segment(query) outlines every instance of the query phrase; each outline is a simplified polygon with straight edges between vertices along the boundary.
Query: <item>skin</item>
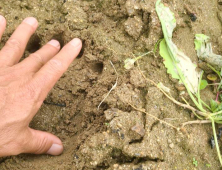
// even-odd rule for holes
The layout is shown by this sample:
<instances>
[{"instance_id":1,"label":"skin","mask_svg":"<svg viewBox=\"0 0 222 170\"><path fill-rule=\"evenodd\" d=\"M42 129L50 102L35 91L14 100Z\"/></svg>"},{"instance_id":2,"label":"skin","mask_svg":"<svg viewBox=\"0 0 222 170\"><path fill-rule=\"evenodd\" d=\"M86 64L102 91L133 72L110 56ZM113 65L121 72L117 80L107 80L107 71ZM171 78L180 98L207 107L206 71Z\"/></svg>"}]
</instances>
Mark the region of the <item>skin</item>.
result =
<instances>
[{"instance_id":1,"label":"skin","mask_svg":"<svg viewBox=\"0 0 222 170\"><path fill-rule=\"evenodd\" d=\"M30 129L29 124L39 109L47 95L57 81L68 68L71 63L77 56L81 50L82 44L80 40L76 38L71 41L60 50L60 45L58 41L52 40L37 51L25 59L21 62L19 62L23 54L29 39L36 29L37 29L38 23L35 18L29 17L24 20L17 28L0 52L0 157L12 155L17 155L21 153L47 154L54 155L58 155L62 153L63 147L61 140L52 134L46 132ZM0 39L6 27L6 21L4 17L0 16Z\"/></svg>"}]
</instances>

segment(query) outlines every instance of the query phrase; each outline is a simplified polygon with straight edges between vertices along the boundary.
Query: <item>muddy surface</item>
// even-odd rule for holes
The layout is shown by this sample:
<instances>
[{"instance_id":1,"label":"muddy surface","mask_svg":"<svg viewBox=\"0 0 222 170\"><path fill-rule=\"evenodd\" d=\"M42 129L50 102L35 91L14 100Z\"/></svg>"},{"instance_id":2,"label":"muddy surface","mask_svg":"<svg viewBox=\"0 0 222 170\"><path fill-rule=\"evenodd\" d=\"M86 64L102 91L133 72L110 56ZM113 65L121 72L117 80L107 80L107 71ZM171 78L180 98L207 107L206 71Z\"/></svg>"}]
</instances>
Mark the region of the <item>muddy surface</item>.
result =
<instances>
[{"instance_id":1,"label":"muddy surface","mask_svg":"<svg viewBox=\"0 0 222 170\"><path fill-rule=\"evenodd\" d=\"M8 25L2 40L1 46L5 43L16 27L25 17L34 16L39 20L39 28L29 42L24 57L35 51L52 38L57 39L63 45L75 37L83 39L83 48L79 56L72 64L69 69L58 82L47 97L39 112L31 123L31 127L53 133L62 139L65 149L63 155L55 157L44 155L38 156L24 154L0 159L0 169L15 170L20 169L27 170L31 169L52 170L98 169L119 170L176 169L180 170L191 169L219 169L219 163L215 149L210 149L209 140L212 135L211 125L193 125L187 126L183 133L161 123L147 114L138 111L132 108L128 103L177 127L183 122L194 120L189 111L177 106L170 101L155 87L143 79L137 66L130 70L124 69L124 59L133 57L132 54L138 55L153 50L157 41L163 37L159 21L155 9L155 0L32 0L0 0L0 13L6 17ZM193 62L198 63L193 41L195 33L203 33L211 37L214 53L222 54L222 39L221 35L222 11L221 0L204 0L200 1L192 0L165 0L165 4L174 12L177 20L177 27L174 34L174 41L182 51L191 58ZM176 88L176 82L167 73L160 56L155 57L150 55L139 60L141 69L146 76L156 82L162 82L166 86L170 88L174 97L179 100L179 93ZM118 84L98 110L98 106L107 93L115 83L117 75L109 61L112 61L118 73ZM214 96L210 87L202 93L206 100ZM196 22L190 14L190 10L197 18ZM197 168L193 163L194 158L198 163Z\"/></svg>"}]
</instances>

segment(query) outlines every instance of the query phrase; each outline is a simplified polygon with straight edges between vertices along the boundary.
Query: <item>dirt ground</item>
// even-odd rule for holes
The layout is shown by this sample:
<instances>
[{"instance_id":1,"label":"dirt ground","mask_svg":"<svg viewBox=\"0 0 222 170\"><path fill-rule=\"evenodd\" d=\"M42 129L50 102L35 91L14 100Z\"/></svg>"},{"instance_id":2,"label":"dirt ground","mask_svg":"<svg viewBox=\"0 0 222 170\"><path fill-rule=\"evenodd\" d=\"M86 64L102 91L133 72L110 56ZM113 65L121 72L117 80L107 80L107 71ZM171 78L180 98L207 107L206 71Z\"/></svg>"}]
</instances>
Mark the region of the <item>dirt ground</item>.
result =
<instances>
[{"instance_id":1,"label":"dirt ground","mask_svg":"<svg viewBox=\"0 0 222 170\"><path fill-rule=\"evenodd\" d=\"M5 43L17 26L25 17L32 16L37 18L39 22L39 28L29 42L24 57L35 51L52 38L57 39L63 45L75 37L82 39L83 43L83 48L80 54L49 94L41 108L31 124L32 128L50 132L60 137L64 144L65 149L63 155L55 157L46 155L39 156L24 154L0 159L0 170L15 170L19 169L26 170L82 170L94 169L121 170L165 170L220 169L220 166L215 148L211 149L209 142L212 135L211 125L187 125L184 133L176 131L170 127L163 124L146 114L137 111L127 104L129 103L177 127L182 123L194 119L189 111L177 106L170 101L155 87L145 81L139 72L138 67L128 70L124 69L124 59L132 58L132 54L138 55L153 50L157 41L163 37L159 20L155 11L155 0L6 0L0 0L0 14L7 18L7 29L3 37L1 47ZM190 57L193 62L199 64L194 47L194 34L203 33L211 37L214 53L222 54L222 38L221 34L222 14L222 5L221 0L165 0L164 2L175 14L177 21L177 27L174 33L174 41L183 52ZM179 92L176 87L178 83L167 74L161 57L157 54L156 58L152 55L146 56L139 60L141 69L146 76L157 83L162 82L166 86L170 88L174 97L179 100ZM110 61L112 61L118 73L119 78L117 87L97 110L99 104L115 82L116 75ZM215 95L211 93L212 89L208 87L202 94L206 101ZM188 11L194 12L197 17L197 21L192 21ZM193 163L194 158L198 163L197 168Z\"/></svg>"}]
</instances>

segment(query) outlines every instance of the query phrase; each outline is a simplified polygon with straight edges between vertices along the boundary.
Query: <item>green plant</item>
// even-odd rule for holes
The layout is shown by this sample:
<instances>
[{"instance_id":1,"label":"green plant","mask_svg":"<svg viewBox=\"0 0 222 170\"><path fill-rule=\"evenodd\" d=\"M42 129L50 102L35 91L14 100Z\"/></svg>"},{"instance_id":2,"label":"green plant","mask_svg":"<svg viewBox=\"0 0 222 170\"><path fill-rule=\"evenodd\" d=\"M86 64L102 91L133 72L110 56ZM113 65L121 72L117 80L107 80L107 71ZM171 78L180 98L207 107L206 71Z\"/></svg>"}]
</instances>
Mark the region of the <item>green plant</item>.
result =
<instances>
[{"instance_id":1,"label":"green plant","mask_svg":"<svg viewBox=\"0 0 222 170\"><path fill-rule=\"evenodd\" d=\"M196 168L198 166L198 162L194 157L193 159L193 164Z\"/></svg>"},{"instance_id":2,"label":"green plant","mask_svg":"<svg viewBox=\"0 0 222 170\"><path fill-rule=\"evenodd\" d=\"M211 164L206 164L206 165L208 168L211 167Z\"/></svg>"},{"instance_id":3,"label":"green plant","mask_svg":"<svg viewBox=\"0 0 222 170\"><path fill-rule=\"evenodd\" d=\"M218 104L211 100L210 106L205 103L201 98L200 94L200 90L204 89L208 84L206 80L202 80L203 71L199 72L196 71L196 67L186 55L181 51L177 47L172 41L172 37L173 31L176 26L176 21L174 15L169 8L164 6L161 0L156 1L156 10L162 26L162 30L164 35L164 39L160 43L160 54L164 59L164 64L167 69L167 73L171 74L173 78L178 79L180 83L184 84L189 95L195 105L198 109L191 107L188 102L184 99L187 108L191 110L198 118L205 121L210 121L212 125L213 132L214 138L219 160L222 166L222 160L218 144L216 131L215 127L215 123L222 123L222 104ZM203 43L205 42L195 40L196 49L198 54L204 54L202 44L207 45ZM182 105L185 107L184 105L178 102L169 95L165 94L170 99L175 103L181 106ZM217 71L214 67L211 66L211 69L215 71L221 80L221 72ZM203 38L204 40L208 37L198 33L198 38ZM207 49L209 54L213 57L218 56L212 53L212 50ZM198 162L193 157L193 162L196 166ZM220 89L222 82L220 81L218 89ZM207 47L211 47L209 43ZM202 50L198 52L198 49ZM161 88L160 86L157 88ZM164 91L162 88L162 92Z\"/></svg>"},{"instance_id":4,"label":"green plant","mask_svg":"<svg viewBox=\"0 0 222 170\"><path fill-rule=\"evenodd\" d=\"M143 54L136 57L133 55L134 58L127 58L124 62L124 68L126 69L130 69L134 67L134 63L138 60L142 58L142 57L147 55L153 53L154 57L155 56L155 52L154 51L151 51L147 52ZM158 44L158 43L159 42L155 43Z\"/></svg>"}]
</instances>

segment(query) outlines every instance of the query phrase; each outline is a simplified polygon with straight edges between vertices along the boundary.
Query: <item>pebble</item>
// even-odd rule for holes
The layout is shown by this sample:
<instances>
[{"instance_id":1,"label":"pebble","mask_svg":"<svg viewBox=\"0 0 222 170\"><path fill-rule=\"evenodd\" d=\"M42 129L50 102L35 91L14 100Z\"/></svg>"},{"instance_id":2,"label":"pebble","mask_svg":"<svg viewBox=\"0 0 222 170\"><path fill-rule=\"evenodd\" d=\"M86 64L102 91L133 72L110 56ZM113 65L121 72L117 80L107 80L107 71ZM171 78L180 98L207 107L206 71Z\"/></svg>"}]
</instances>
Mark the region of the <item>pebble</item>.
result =
<instances>
[{"instance_id":1,"label":"pebble","mask_svg":"<svg viewBox=\"0 0 222 170\"><path fill-rule=\"evenodd\" d=\"M178 142L180 142L182 141L178 138L177 137L176 142L180 143Z\"/></svg>"},{"instance_id":2,"label":"pebble","mask_svg":"<svg viewBox=\"0 0 222 170\"><path fill-rule=\"evenodd\" d=\"M169 146L171 149L174 148L174 144L172 143L170 144L169 145Z\"/></svg>"},{"instance_id":3,"label":"pebble","mask_svg":"<svg viewBox=\"0 0 222 170\"><path fill-rule=\"evenodd\" d=\"M176 85L175 86L178 91L184 91L185 90L185 86L181 84L178 84Z\"/></svg>"},{"instance_id":4,"label":"pebble","mask_svg":"<svg viewBox=\"0 0 222 170\"><path fill-rule=\"evenodd\" d=\"M143 136L145 135L145 130L143 126L138 124L134 126L130 129L133 131L134 131L140 135Z\"/></svg>"},{"instance_id":5,"label":"pebble","mask_svg":"<svg viewBox=\"0 0 222 170\"><path fill-rule=\"evenodd\" d=\"M119 166L119 164L114 164L113 166L114 168L118 168Z\"/></svg>"},{"instance_id":6,"label":"pebble","mask_svg":"<svg viewBox=\"0 0 222 170\"><path fill-rule=\"evenodd\" d=\"M125 6L126 4L125 8L126 6L126 10L129 16L132 16L136 14L141 7L138 1L134 0L127 0Z\"/></svg>"},{"instance_id":7,"label":"pebble","mask_svg":"<svg viewBox=\"0 0 222 170\"><path fill-rule=\"evenodd\" d=\"M172 143L171 139L168 139L168 143Z\"/></svg>"},{"instance_id":8,"label":"pebble","mask_svg":"<svg viewBox=\"0 0 222 170\"><path fill-rule=\"evenodd\" d=\"M143 23L140 17L134 16L133 18L129 17L125 22L124 24L125 30L128 34L136 40L139 38L141 32L143 27Z\"/></svg>"}]
</instances>

